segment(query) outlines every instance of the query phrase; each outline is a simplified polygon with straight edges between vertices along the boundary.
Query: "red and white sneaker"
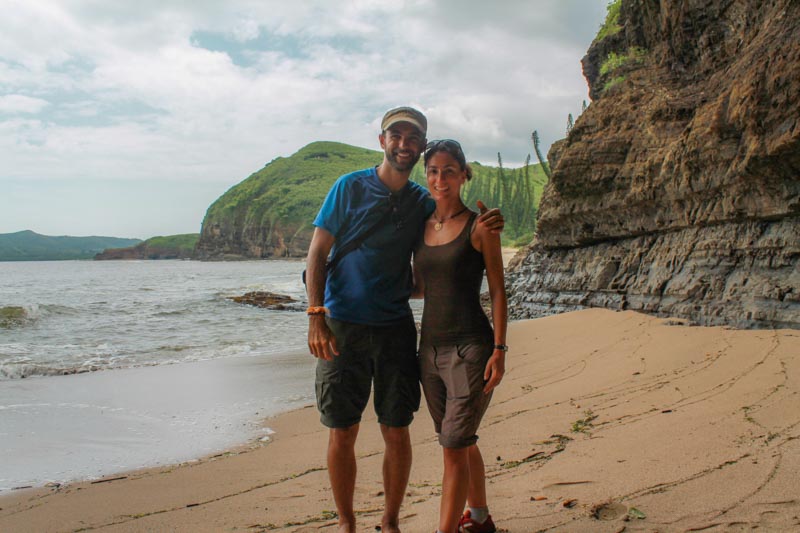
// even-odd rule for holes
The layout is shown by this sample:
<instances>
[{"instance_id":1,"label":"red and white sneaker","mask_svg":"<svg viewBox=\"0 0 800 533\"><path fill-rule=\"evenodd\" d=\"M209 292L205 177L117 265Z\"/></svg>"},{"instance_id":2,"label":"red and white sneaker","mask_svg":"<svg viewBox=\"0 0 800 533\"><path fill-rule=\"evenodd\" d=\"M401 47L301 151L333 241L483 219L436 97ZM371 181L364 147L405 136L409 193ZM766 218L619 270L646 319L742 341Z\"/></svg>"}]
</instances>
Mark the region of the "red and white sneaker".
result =
<instances>
[{"instance_id":1,"label":"red and white sneaker","mask_svg":"<svg viewBox=\"0 0 800 533\"><path fill-rule=\"evenodd\" d=\"M463 533L496 533L496 527L492 520L491 516L490 514L483 523L479 523L471 518L471 513L469 509L466 509L459 522L458 532Z\"/></svg>"}]
</instances>

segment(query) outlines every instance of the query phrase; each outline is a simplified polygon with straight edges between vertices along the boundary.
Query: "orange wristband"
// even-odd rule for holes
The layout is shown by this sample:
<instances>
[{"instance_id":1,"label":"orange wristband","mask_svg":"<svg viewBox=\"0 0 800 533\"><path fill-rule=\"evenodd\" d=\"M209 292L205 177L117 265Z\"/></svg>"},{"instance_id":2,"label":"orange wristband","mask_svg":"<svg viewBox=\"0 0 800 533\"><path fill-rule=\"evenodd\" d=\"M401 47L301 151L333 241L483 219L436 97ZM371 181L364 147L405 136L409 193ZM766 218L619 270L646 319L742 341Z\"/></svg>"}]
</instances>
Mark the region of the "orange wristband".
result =
<instances>
[{"instance_id":1,"label":"orange wristband","mask_svg":"<svg viewBox=\"0 0 800 533\"><path fill-rule=\"evenodd\" d=\"M323 315L327 313L328 311L326 307L322 306L309 306L306 311L307 315Z\"/></svg>"}]
</instances>

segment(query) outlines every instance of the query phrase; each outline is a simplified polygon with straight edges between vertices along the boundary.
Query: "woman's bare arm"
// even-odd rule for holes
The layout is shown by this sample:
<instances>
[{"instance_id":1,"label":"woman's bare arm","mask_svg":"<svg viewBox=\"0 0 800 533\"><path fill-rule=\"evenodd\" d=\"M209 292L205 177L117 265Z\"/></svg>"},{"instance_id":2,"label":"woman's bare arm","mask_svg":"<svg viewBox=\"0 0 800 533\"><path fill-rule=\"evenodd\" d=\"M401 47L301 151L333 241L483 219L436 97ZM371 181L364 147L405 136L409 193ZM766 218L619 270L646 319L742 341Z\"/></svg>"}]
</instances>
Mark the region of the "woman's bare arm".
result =
<instances>
[{"instance_id":1,"label":"woman's bare arm","mask_svg":"<svg viewBox=\"0 0 800 533\"><path fill-rule=\"evenodd\" d=\"M506 344L507 323L507 301L504 280L504 270L502 260L502 253L499 235L480 225L476 225L474 244L479 244L484 260L492 307L492 316L495 346L501 346ZM486 366L484 377L486 384L483 391L488 394L499 384L505 374L505 358L506 352L502 349L495 348Z\"/></svg>"}]
</instances>

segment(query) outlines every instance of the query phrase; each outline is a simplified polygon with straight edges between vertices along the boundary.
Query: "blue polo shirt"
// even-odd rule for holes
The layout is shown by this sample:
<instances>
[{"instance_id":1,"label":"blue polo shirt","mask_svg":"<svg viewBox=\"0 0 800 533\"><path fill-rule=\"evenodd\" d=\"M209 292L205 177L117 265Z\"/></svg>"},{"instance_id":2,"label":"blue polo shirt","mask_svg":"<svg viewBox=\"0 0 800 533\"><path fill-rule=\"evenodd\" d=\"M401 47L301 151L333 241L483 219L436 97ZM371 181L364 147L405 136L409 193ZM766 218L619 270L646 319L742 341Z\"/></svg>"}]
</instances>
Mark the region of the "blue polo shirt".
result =
<instances>
[{"instance_id":1,"label":"blue polo shirt","mask_svg":"<svg viewBox=\"0 0 800 533\"><path fill-rule=\"evenodd\" d=\"M327 275L324 303L333 318L343 321L371 325L384 325L401 320L411 315L408 301L412 288L411 257L413 248L423 228L424 222L436 207L425 187L409 181L402 190L392 193L380 180L374 167L341 176L331 188L313 224L328 231L336 238L331 254L335 255L337 249L370 228L383 217L379 227L356 249L345 255ZM391 215L385 216L392 209Z\"/></svg>"}]
</instances>

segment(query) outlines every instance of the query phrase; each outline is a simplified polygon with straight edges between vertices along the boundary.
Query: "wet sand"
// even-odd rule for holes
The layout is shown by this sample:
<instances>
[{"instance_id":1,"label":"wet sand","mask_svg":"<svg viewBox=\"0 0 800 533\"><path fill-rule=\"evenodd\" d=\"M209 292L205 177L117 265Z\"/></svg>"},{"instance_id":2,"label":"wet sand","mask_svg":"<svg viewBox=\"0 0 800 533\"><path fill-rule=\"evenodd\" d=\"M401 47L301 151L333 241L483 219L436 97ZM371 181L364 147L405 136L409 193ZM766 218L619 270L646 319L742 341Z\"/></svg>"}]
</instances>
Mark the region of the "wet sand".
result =
<instances>
[{"instance_id":1,"label":"wet sand","mask_svg":"<svg viewBox=\"0 0 800 533\"><path fill-rule=\"evenodd\" d=\"M262 427L263 419L313 402L313 383L307 378L314 373L314 361L307 351L282 353L245 357L231 357L177 364L148 366L92 372L67 376L50 376L2 381L0 385L0 457L14 460L0 459L0 497L13 487L32 486L97 478L135 469L172 464L215 453L268 434L268 428Z\"/></svg>"},{"instance_id":2,"label":"wet sand","mask_svg":"<svg viewBox=\"0 0 800 533\"><path fill-rule=\"evenodd\" d=\"M800 529L800 331L751 331L694 327L631 312L589 310L511 324L508 372L483 422L480 444L486 461L491 512L501 531L743 531L747 530L788 531ZM335 531L336 521L324 463L326 435L312 406L266 420L275 433L268 444L256 443L227 453L185 464L127 473L105 481L12 492L0 498L0 531ZM412 427L415 461L401 519L404 531L412 533L435 530L440 490L441 453L424 406ZM382 513L381 463L382 442L373 416L368 409L358 442L359 476L356 501L361 531L372 532Z\"/></svg>"}]
</instances>

